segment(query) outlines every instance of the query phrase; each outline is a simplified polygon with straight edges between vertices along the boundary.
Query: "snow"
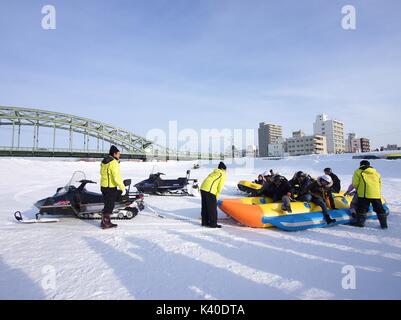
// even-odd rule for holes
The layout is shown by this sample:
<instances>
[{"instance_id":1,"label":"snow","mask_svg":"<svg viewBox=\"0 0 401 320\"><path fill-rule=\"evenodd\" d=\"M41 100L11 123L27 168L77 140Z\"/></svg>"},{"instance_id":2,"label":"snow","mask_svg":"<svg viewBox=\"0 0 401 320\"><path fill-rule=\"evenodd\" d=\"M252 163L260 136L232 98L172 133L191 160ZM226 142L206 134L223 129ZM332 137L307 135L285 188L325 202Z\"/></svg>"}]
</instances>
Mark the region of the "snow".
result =
<instances>
[{"instance_id":1,"label":"snow","mask_svg":"<svg viewBox=\"0 0 401 320\"><path fill-rule=\"evenodd\" d=\"M368 222L366 229L342 226L291 233L270 229L252 229L236 224L220 212L223 228L219 230L200 227L200 198L146 197L148 208L132 221L119 221L118 229L103 231L98 226L100 221L84 221L73 218L63 218L56 224L19 225L13 218L13 212L20 209L26 217L33 217L35 210L32 204L37 200L53 194L56 188L65 185L75 170L83 170L89 179L99 181L99 162L67 161L43 159L1 158L0 163L0 244L0 299L277 299L401 299L401 161L378 160L371 163L383 174L383 191L391 209L389 220L389 230L381 230L377 221ZM237 182L243 179L254 179L258 173L272 169L290 177L298 170L304 170L314 176L320 175L325 167L332 167L342 180L343 188L347 187L359 162L348 155L333 156L306 156L273 161L248 159L248 168L241 163L228 163L228 179L222 197L238 197ZM185 175L195 162L142 163L123 161L121 167L122 175L136 182L146 178L155 165L172 178ZM345 276L342 272L345 266L352 266L356 273L356 290L345 290L342 285ZM203 180L216 164L203 162L200 170L192 170L192 177ZM161 220L152 210L167 217ZM97 192L97 185L88 188Z\"/></svg>"}]
</instances>

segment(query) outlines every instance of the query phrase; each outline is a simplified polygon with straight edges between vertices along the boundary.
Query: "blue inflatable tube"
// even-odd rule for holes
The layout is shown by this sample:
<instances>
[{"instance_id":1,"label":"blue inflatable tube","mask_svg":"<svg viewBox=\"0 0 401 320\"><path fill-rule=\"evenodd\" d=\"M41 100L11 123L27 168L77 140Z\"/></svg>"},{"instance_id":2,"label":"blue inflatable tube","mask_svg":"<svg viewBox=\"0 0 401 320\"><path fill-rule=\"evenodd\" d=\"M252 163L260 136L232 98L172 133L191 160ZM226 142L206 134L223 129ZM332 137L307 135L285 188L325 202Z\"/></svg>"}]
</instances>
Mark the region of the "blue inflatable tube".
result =
<instances>
[{"instance_id":1,"label":"blue inflatable tube","mask_svg":"<svg viewBox=\"0 0 401 320\"><path fill-rule=\"evenodd\" d=\"M296 231L305 230L313 228L323 228L328 226L325 220L322 212L311 212L313 213L297 214L292 214L280 216L272 217L262 217L262 223L267 224L271 224L276 227L283 230L288 231ZM331 226L343 224L348 224L352 222L353 218L351 213L349 209L342 209L338 210L330 210L329 213L331 217L337 220L336 223L329 225ZM371 207L367 215L367 220L372 220L377 219L376 213L374 213ZM387 205L384 205L386 211L389 213L389 209Z\"/></svg>"}]
</instances>

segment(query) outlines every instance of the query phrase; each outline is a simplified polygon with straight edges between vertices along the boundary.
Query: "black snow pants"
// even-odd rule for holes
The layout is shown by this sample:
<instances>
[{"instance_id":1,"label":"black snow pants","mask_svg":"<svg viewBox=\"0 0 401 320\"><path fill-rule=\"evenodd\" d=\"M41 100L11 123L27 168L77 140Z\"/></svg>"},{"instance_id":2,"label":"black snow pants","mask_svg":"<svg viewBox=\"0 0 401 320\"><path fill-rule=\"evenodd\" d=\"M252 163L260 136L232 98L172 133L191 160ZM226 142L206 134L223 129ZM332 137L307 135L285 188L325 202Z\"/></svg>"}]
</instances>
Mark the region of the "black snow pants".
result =
<instances>
[{"instance_id":1,"label":"black snow pants","mask_svg":"<svg viewBox=\"0 0 401 320\"><path fill-rule=\"evenodd\" d=\"M117 202L120 197L121 193L122 192L116 189L118 188L110 188L102 187L101 190L103 196L104 202L104 206L103 213L108 214L112 214L114 210L116 200Z\"/></svg>"},{"instance_id":2,"label":"black snow pants","mask_svg":"<svg viewBox=\"0 0 401 320\"><path fill-rule=\"evenodd\" d=\"M217 224L218 217L217 208L217 200L216 196L211 193L201 190L202 208L201 214L202 218L202 225L207 226L216 226Z\"/></svg>"},{"instance_id":3,"label":"black snow pants","mask_svg":"<svg viewBox=\"0 0 401 320\"><path fill-rule=\"evenodd\" d=\"M370 205L374 206L373 207L373 210L377 215L378 218L381 222L382 218L387 217L387 213L384 208L381 199L358 198L356 214L357 215L357 219L363 223L366 221L367 215Z\"/></svg>"}]
</instances>

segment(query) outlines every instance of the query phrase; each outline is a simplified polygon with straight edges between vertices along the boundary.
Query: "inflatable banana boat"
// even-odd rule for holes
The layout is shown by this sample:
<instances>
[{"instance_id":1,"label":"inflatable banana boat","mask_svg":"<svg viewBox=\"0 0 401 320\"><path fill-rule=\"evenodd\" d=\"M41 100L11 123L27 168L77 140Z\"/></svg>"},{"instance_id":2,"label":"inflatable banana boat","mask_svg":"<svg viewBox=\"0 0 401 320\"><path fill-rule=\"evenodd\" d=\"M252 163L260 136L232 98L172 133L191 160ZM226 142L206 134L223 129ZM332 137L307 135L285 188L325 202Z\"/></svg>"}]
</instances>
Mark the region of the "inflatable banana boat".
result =
<instances>
[{"instance_id":1,"label":"inflatable banana boat","mask_svg":"<svg viewBox=\"0 0 401 320\"><path fill-rule=\"evenodd\" d=\"M292 213L283 212L281 208L282 203L273 203L271 198L257 197L251 197L249 198L225 199L218 201L218 205L221 210L233 219L246 226L254 228L265 228L276 227L288 231L295 231L313 228L326 227L326 223L320 207L310 202L291 202ZM353 219L349 208L353 197L351 196L344 196L344 193L334 194L336 210L329 210L330 216L338 221L332 225L350 223ZM376 216L371 207L368 214L368 219L376 219ZM386 210L389 212L387 205L384 205Z\"/></svg>"},{"instance_id":2,"label":"inflatable banana boat","mask_svg":"<svg viewBox=\"0 0 401 320\"><path fill-rule=\"evenodd\" d=\"M256 195L257 191L259 191L262 187L262 185L252 182L243 180L238 183L238 189L241 191L250 195Z\"/></svg>"}]
</instances>

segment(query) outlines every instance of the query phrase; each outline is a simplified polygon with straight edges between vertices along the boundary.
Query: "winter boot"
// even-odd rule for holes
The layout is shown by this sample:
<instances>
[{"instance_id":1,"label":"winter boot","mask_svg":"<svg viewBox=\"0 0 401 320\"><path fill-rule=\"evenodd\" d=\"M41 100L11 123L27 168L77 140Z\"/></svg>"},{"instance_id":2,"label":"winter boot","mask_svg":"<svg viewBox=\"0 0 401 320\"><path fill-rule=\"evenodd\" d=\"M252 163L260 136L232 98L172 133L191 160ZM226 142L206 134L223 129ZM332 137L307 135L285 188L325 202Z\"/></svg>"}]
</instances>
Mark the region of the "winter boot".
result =
<instances>
[{"instance_id":1,"label":"winter boot","mask_svg":"<svg viewBox=\"0 0 401 320\"><path fill-rule=\"evenodd\" d=\"M222 226L218 224L214 225L210 225L209 227L214 229L217 228L219 229L223 227Z\"/></svg>"},{"instance_id":2,"label":"winter boot","mask_svg":"<svg viewBox=\"0 0 401 320\"><path fill-rule=\"evenodd\" d=\"M336 219L332 219L329 214L324 214L324 217L326 221L327 225L329 225L333 224L337 222Z\"/></svg>"},{"instance_id":3,"label":"winter boot","mask_svg":"<svg viewBox=\"0 0 401 320\"><path fill-rule=\"evenodd\" d=\"M384 229L388 229L387 218L387 216L385 215L379 215L378 217L380 224L381 228Z\"/></svg>"},{"instance_id":4,"label":"winter boot","mask_svg":"<svg viewBox=\"0 0 401 320\"><path fill-rule=\"evenodd\" d=\"M292 213L292 210L290 206L287 206L283 205L281 209L283 209L281 210L288 213Z\"/></svg>"},{"instance_id":5,"label":"winter boot","mask_svg":"<svg viewBox=\"0 0 401 320\"><path fill-rule=\"evenodd\" d=\"M356 213L356 217L354 221L350 223L351 226L360 227L358 228L363 228L365 227L366 215L358 213Z\"/></svg>"},{"instance_id":6,"label":"winter boot","mask_svg":"<svg viewBox=\"0 0 401 320\"><path fill-rule=\"evenodd\" d=\"M112 223L110 218L110 214L108 214L104 213L102 216L101 228L104 229L109 229L117 227L117 225Z\"/></svg>"}]
</instances>

